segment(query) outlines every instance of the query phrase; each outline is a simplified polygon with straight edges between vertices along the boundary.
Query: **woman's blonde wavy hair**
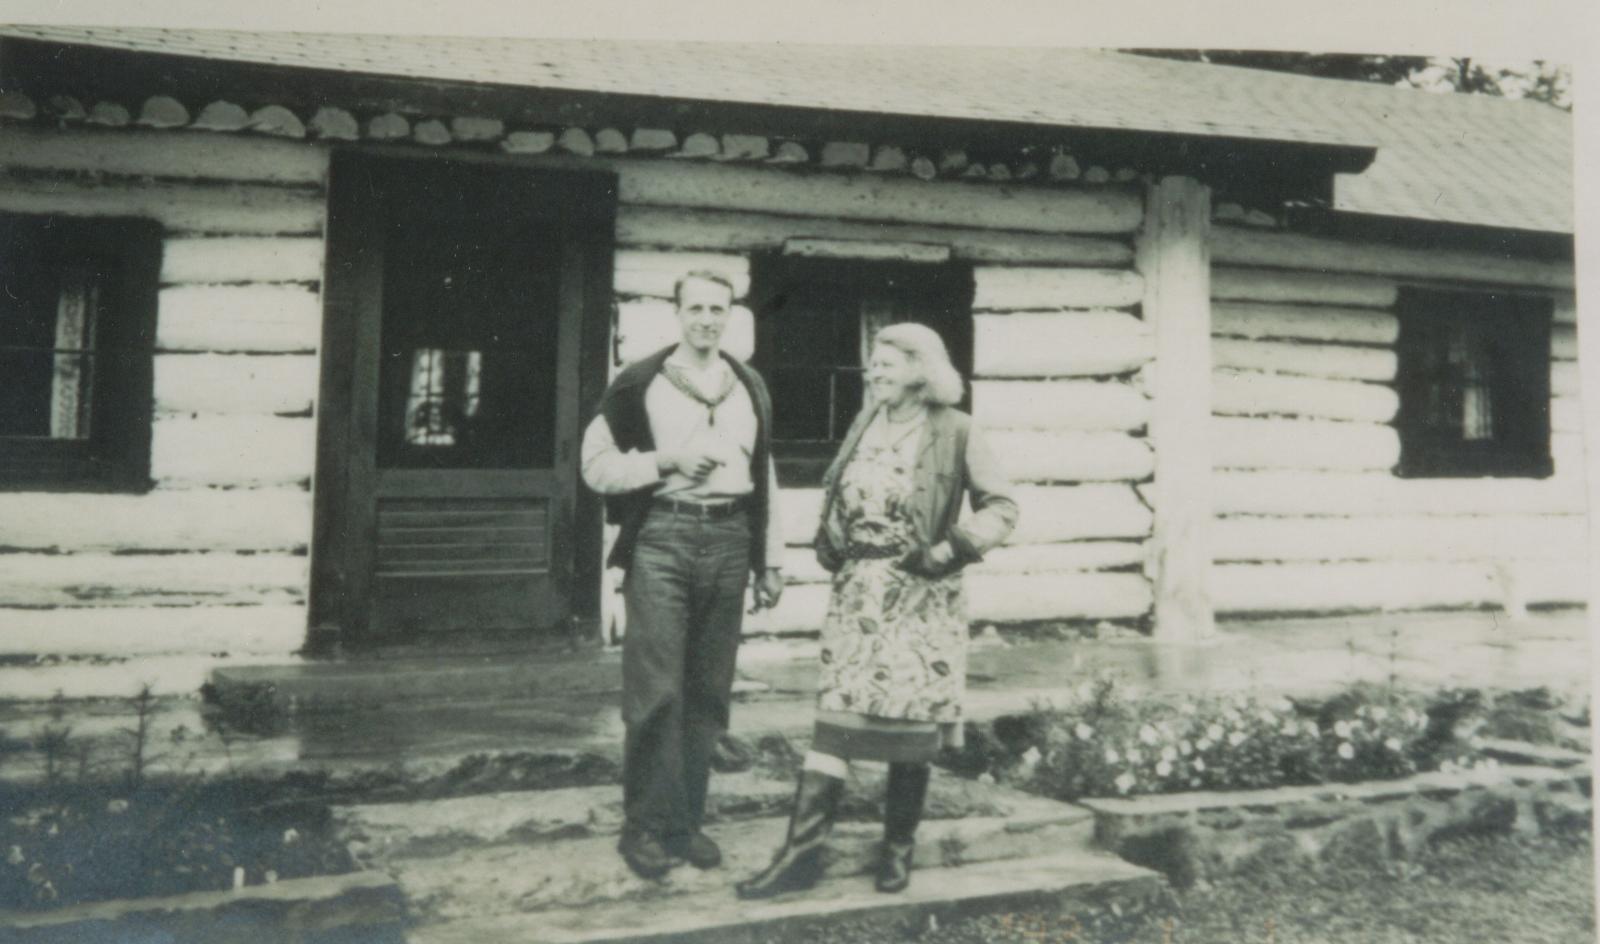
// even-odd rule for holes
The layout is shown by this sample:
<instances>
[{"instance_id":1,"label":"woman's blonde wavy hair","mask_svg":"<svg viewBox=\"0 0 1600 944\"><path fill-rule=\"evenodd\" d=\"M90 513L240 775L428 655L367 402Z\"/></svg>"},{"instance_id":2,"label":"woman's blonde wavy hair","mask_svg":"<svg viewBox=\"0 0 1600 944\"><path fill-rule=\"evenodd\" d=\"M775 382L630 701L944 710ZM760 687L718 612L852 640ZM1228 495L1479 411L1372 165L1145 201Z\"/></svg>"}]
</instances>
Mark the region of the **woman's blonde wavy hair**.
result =
<instances>
[{"instance_id":1,"label":"woman's blonde wavy hair","mask_svg":"<svg viewBox=\"0 0 1600 944\"><path fill-rule=\"evenodd\" d=\"M951 362L945 343L937 332L925 325L914 322L902 322L883 327L873 338L873 345L887 345L903 353L918 371L922 396L928 402L951 406L961 402L964 392L964 381Z\"/></svg>"}]
</instances>

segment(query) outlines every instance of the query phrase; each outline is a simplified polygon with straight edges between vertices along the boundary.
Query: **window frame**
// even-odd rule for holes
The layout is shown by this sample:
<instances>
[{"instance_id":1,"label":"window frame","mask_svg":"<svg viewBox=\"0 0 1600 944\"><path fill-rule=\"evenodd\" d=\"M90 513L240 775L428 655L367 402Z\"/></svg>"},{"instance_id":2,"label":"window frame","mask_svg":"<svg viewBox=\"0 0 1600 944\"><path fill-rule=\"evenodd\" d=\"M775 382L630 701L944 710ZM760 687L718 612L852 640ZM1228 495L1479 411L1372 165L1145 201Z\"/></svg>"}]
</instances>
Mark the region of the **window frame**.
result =
<instances>
[{"instance_id":1,"label":"window frame","mask_svg":"<svg viewBox=\"0 0 1600 944\"><path fill-rule=\"evenodd\" d=\"M946 342L954 366L968 384L961 407L970 405L975 326L972 306L974 286L973 264L963 260L932 262L799 255L778 250L752 254L749 305L754 319L755 341L752 363L776 390L772 368L778 355L774 349L778 339L770 323L781 316L790 285L812 283L861 292L902 278L914 291L896 294L900 298L938 299L938 304L927 306L933 317L920 319L939 332ZM780 484L794 488L819 485L823 473L842 442L851 418L831 416L833 440L782 439L774 432L774 456ZM804 365L827 371L830 377L864 372L864 363ZM859 314L854 329L860 332ZM842 343L838 337L827 343Z\"/></svg>"},{"instance_id":2,"label":"window frame","mask_svg":"<svg viewBox=\"0 0 1600 944\"><path fill-rule=\"evenodd\" d=\"M1546 478L1553 474L1550 410L1551 338L1553 327L1553 300L1543 295L1495 290L1469 290L1402 285L1395 309L1399 320L1396 387L1400 404L1395 423L1400 437L1401 455L1395 474L1404 478ZM1495 369L1488 381L1493 437L1479 441L1465 440L1427 421L1426 400L1435 378L1422 368L1430 346L1447 343L1447 330L1461 326L1496 355Z\"/></svg>"},{"instance_id":3,"label":"window frame","mask_svg":"<svg viewBox=\"0 0 1600 944\"><path fill-rule=\"evenodd\" d=\"M160 222L142 217L72 217L52 214L0 213L7 225L32 230L27 237L38 240L55 271L86 260L106 275L98 295L89 405L90 429L87 438L64 440L0 435L0 492L146 492L154 485L150 477L155 339L163 233Z\"/></svg>"}]
</instances>

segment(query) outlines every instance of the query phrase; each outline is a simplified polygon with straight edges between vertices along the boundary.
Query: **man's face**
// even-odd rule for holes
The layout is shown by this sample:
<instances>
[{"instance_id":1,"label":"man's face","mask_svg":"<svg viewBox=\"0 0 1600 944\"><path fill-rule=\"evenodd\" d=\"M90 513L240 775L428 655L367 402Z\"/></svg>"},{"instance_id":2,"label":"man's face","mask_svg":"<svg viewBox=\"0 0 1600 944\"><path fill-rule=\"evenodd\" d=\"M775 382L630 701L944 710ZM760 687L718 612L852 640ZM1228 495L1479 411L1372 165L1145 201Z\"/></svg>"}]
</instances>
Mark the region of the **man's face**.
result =
<instances>
[{"instance_id":1,"label":"man's face","mask_svg":"<svg viewBox=\"0 0 1600 944\"><path fill-rule=\"evenodd\" d=\"M683 344L698 352L714 352L719 348L720 340L730 318L732 303L732 293L727 287L715 282L698 279L691 279L683 283L676 309L680 325Z\"/></svg>"}]
</instances>

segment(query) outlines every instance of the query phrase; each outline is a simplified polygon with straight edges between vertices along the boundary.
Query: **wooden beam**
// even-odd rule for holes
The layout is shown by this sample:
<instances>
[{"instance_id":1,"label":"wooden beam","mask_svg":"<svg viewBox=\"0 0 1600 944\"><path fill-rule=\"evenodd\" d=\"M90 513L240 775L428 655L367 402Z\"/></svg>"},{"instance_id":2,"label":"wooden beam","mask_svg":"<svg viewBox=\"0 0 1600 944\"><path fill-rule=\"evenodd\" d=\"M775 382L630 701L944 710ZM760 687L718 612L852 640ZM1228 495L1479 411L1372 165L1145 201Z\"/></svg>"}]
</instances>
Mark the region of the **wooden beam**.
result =
<instances>
[{"instance_id":1,"label":"wooden beam","mask_svg":"<svg viewBox=\"0 0 1600 944\"><path fill-rule=\"evenodd\" d=\"M316 427L314 420L308 417L285 418L256 414L159 415L152 425L151 477L159 483L179 487L198 485L223 486L291 485L309 481L314 471Z\"/></svg>"},{"instance_id":2,"label":"wooden beam","mask_svg":"<svg viewBox=\"0 0 1600 944\"><path fill-rule=\"evenodd\" d=\"M141 555L20 553L0 555L0 605L8 607L71 607L182 606L193 605L232 606L303 602L307 584L307 558L280 554L245 555L225 553Z\"/></svg>"},{"instance_id":3,"label":"wooden beam","mask_svg":"<svg viewBox=\"0 0 1600 944\"><path fill-rule=\"evenodd\" d=\"M1488 514L1450 517L1409 515L1337 517L1226 517L1215 522L1212 547L1216 561L1272 561L1413 560L1486 561L1516 559L1581 561L1586 557L1587 523L1584 515L1522 515Z\"/></svg>"},{"instance_id":4,"label":"wooden beam","mask_svg":"<svg viewBox=\"0 0 1600 944\"><path fill-rule=\"evenodd\" d=\"M322 301L319 292L299 285L256 285L232 286L176 286L160 290L156 347L162 351L241 353L315 353L321 336Z\"/></svg>"},{"instance_id":5,"label":"wooden beam","mask_svg":"<svg viewBox=\"0 0 1600 944\"><path fill-rule=\"evenodd\" d=\"M951 247L947 244L858 239L791 238L784 241L782 249L783 254L807 258L821 258L903 262L926 264L941 264L949 261L952 255Z\"/></svg>"},{"instance_id":6,"label":"wooden beam","mask_svg":"<svg viewBox=\"0 0 1600 944\"><path fill-rule=\"evenodd\" d=\"M1162 640L1192 642L1208 639L1216 632L1207 579L1211 562L1208 532L1212 516L1209 482L1213 460L1211 440L1211 299L1208 244L1211 210L1211 190L1192 178L1167 177L1147 187L1145 224L1137 244L1138 266L1144 281L1143 316L1153 327L1156 370L1151 381L1150 439L1155 448L1152 500L1154 515L1148 558L1154 593L1155 636Z\"/></svg>"},{"instance_id":7,"label":"wooden beam","mask_svg":"<svg viewBox=\"0 0 1600 944\"><path fill-rule=\"evenodd\" d=\"M1397 355L1393 349L1324 344L1216 339L1212 345L1212 356L1217 367L1292 375L1376 382L1392 382L1395 378L1398 366Z\"/></svg>"},{"instance_id":8,"label":"wooden beam","mask_svg":"<svg viewBox=\"0 0 1600 944\"><path fill-rule=\"evenodd\" d=\"M1213 408L1216 415L1324 419L1371 423L1387 423L1393 420L1399 409L1399 396L1392 387L1380 384L1235 370L1225 368L1214 371Z\"/></svg>"},{"instance_id":9,"label":"wooden beam","mask_svg":"<svg viewBox=\"0 0 1600 944\"><path fill-rule=\"evenodd\" d=\"M325 213L320 191L255 184L177 183L134 181L99 182L75 178L28 177L8 179L0 191L0 212L86 216L138 216L156 219L171 233L258 235L301 235L321 233Z\"/></svg>"},{"instance_id":10,"label":"wooden beam","mask_svg":"<svg viewBox=\"0 0 1600 944\"><path fill-rule=\"evenodd\" d=\"M320 186L326 181L328 159L326 146L258 137L200 131L163 130L159 131L31 128L12 125L0 137L0 168L181 180L233 181Z\"/></svg>"},{"instance_id":11,"label":"wooden beam","mask_svg":"<svg viewBox=\"0 0 1600 944\"><path fill-rule=\"evenodd\" d=\"M261 606L126 606L97 608L7 609L0 603L0 654L36 656L83 656L126 657L177 654L231 653L287 656L305 644L306 614L303 604L277 604Z\"/></svg>"},{"instance_id":12,"label":"wooden beam","mask_svg":"<svg viewBox=\"0 0 1600 944\"><path fill-rule=\"evenodd\" d=\"M1048 309L1074 309L1127 308L1139 304L1144 295L1143 279L1138 273L1126 270L1043 267L984 267L974 269L974 292L973 307L975 311L1022 311Z\"/></svg>"},{"instance_id":13,"label":"wooden beam","mask_svg":"<svg viewBox=\"0 0 1600 944\"><path fill-rule=\"evenodd\" d=\"M1013 480L1027 482L1141 481L1151 476L1154 461L1149 444L1143 439L1118 432L1060 432L1029 430L993 430L987 435L999 460Z\"/></svg>"},{"instance_id":14,"label":"wooden beam","mask_svg":"<svg viewBox=\"0 0 1600 944\"><path fill-rule=\"evenodd\" d=\"M145 495L58 493L0 493L0 533L7 548L52 549L75 552L103 551L120 552L194 550L225 551L306 551L311 528L311 494L301 489L276 488L272 489L216 490L211 489L157 490Z\"/></svg>"},{"instance_id":15,"label":"wooden beam","mask_svg":"<svg viewBox=\"0 0 1600 944\"><path fill-rule=\"evenodd\" d=\"M1219 225L1213 228L1211 238L1212 256L1217 263L1302 270L1355 273L1436 280L1453 280L1550 289L1572 289L1575 280L1572 264L1506 257L1490 253L1392 245Z\"/></svg>"},{"instance_id":16,"label":"wooden beam","mask_svg":"<svg viewBox=\"0 0 1600 944\"><path fill-rule=\"evenodd\" d=\"M616 236L619 245L634 248L692 249L718 251L780 251L787 241L801 239L836 240L854 243L882 241L912 245L945 245L956 259L988 264L1117 267L1132 263L1132 248L1123 240L1105 237L984 229L968 225L928 226L877 221L870 222L835 218L664 207L626 206L619 208Z\"/></svg>"},{"instance_id":17,"label":"wooden beam","mask_svg":"<svg viewBox=\"0 0 1600 944\"><path fill-rule=\"evenodd\" d=\"M868 174L845 174L681 162L595 159L593 163L619 172L619 200L624 205L698 208L809 216L1056 233L1116 234L1134 231L1144 213L1137 192L1124 187L1102 187L1073 190L1032 187L1001 187L929 184L919 180Z\"/></svg>"},{"instance_id":18,"label":"wooden beam","mask_svg":"<svg viewBox=\"0 0 1600 944\"><path fill-rule=\"evenodd\" d=\"M1398 297L1398 287L1393 280L1367 276L1268 269L1248 269L1219 266L1212 272L1211 291L1214 299L1279 303L1296 303L1391 309Z\"/></svg>"},{"instance_id":19,"label":"wooden beam","mask_svg":"<svg viewBox=\"0 0 1600 944\"><path fill-rule=\"evenodd\" d=\"M973 620L1008 622L1071 620L1132 619L1148 615L1152 605L1152 588L1149 580L1137 573L1064 573L1013 575L975 575L968 580L969 614Z\"/></svg>"},{"instance_id":20,"label":"wooden beam","mask_svg":"<svg viewBox=\"0 0 1600 944\"><path fill-rule=\"evenodd\" d=\"M1220 302L1213 305L1212 334L1217 337L1269 340L1312 341L1392 346L1399 337L1399 320L1393 313L1370 309L1246 302Z\"/></svg>"},{"instance_id":21,"label":"wooden beam","mask_svg":"<svg viewBox=\"0 0 1600 944\"><path fill-rule=\"evenodd\" d=\"M1126 312L1104 310L1061 312L1020 312L1008 314L980 314L974 316L974 374L981 378L1007 379L1112 376L1136 371L1154 357L1154 345L1148 323Z\"/></svg>"},{"instance_id":22,"label":"wooden beam","mask_svg":"<svg viewBox=\"0 0 1600 944\"><path fill-rule=\"evenodd\" d=\"M1491 605L1581 602L1587 595L1585 566L1571 563L1553 566L1547 562L1508 566L1485 563L1396 561L1325 564L1220 564L1213 567L1212 580L1220 614L1325 613Z\"/></svg>"},{"instance_id":23,"label":"wooden beam","mask_svg":"<svg viewBox=\"0 0 1600 944\"><path fill-rule=\"evenodd\" d=\"M1386 472L1320 472L1285 470L1217 471L1213 477L1216 510L1220 514L1295 515L1529 515L1585 513L1587 507L1581 474L1563 474L1547 479L1399 479Z\"/></svg>"},{"instance_id":24,"label":"wooden beam","mask_svg":"<svg viewBox=\"0 0 1600 944\"><path fill-rule=\"evenodd\" d=\"M1149 417L1149 400L1129 383L1119 380L1031 381L979 380L971 384L974 419L989 429L1019 429L1105 431L1133 431L1143 429Z\"/></svg>"},{"instance_id":25,"label":"wooden beam","mask_svg":"<svg viewBox=\"0 0 1600 944\"><path fill-rule=\"evenodd\" d=\"M1400 453L1399 435L1394 427L1376 423L1337 422L1318 420L1290 420L1230 417L1213 417L1211 423L1215 467L1235 469L1295 469L1313 471L1366 471L1389 470L1398 462Z\"/></svg>"},{"instance_id":26,"label":"wooden beam","mask_svg":"<svg viewBox=\"0 0 1600 944\"><path fill-rule=\"evenodd\" d=\"M1143 542L1120 540L1086 540L1062 543L1005 546L991 550L982 562L972 565L967 572L976 575L1007 575L1070 572L1088 572L1135 567L1143 563L1145 551ZM783 561L786 580L792 584L827 583L831 577L816 561L814 550L808 546L787 548Z\"/></svg>"},{"instance_id":27,"label":"wooden beam","mask_svg":"<svg viewBox=\"0 0 1600 944\"><path fill-rule=\"evenodd\" d=\"M744 298L749 292L749 259L742 254L668 251L622 250L615 253L614 272L614 289L618 295L626 297L646 297L671 300L676 279L690 271L703 270L718 272L734 281L735 298Z\"/></svg>"},{"instance_id":28,"label":"wooden beam","mask_svg":"<svg viewBox=\"0 0 1600 944\"><path fill-rule=\"evenodd\" d=\"M318 362L313 355L231 355L164 353L154 357L154 387L155 409L158 413L177 414L203 413L268 415L294 413L310 416L318 389Z\"/></svg>"},{"instance_id":29,"label":"wooden beam","mask_svg":"<svg viewBox=\"0 0 1600 944\"><path fill-rule=\"evenodd\" d=\"M313 237L172 237L164 241L160 281L165 285L184 284L275 282L321 282L325 248L322 239Z\"/></svg>"}]
</instances>

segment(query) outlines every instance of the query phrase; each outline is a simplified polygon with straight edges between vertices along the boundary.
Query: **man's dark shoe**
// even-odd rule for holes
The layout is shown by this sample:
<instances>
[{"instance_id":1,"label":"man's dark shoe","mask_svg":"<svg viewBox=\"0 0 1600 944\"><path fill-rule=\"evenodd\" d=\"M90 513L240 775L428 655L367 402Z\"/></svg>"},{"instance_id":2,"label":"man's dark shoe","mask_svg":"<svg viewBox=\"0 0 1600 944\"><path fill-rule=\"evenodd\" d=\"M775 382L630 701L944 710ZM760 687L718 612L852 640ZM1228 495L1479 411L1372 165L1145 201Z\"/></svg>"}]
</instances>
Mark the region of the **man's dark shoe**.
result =
<instances>
[{"instance_id":1,"label":"man's dark shoe","mask_svg":"<svg viewBox=\"0 0 1600 944\"><path fill-rule=\"evenodd\" d=\"M663 844L654 836L645 831L625 831L618 845L618 850L631 870L640 877L647 879L656 879L665 874L671 868L672 860Z\"/></svg>"},{"instance_id":2,"label":"man's dark shoe","mask_svg":"<svg viewBox=\"0 0 1600 944\"><path fill-rule=\"evenodd\" d=\"M717 844L702 832L671 837L666 844L668 851L681 857L697 869L705 870L717 867L722 862L722 853Z\"/></svg>"}]
</instances>

